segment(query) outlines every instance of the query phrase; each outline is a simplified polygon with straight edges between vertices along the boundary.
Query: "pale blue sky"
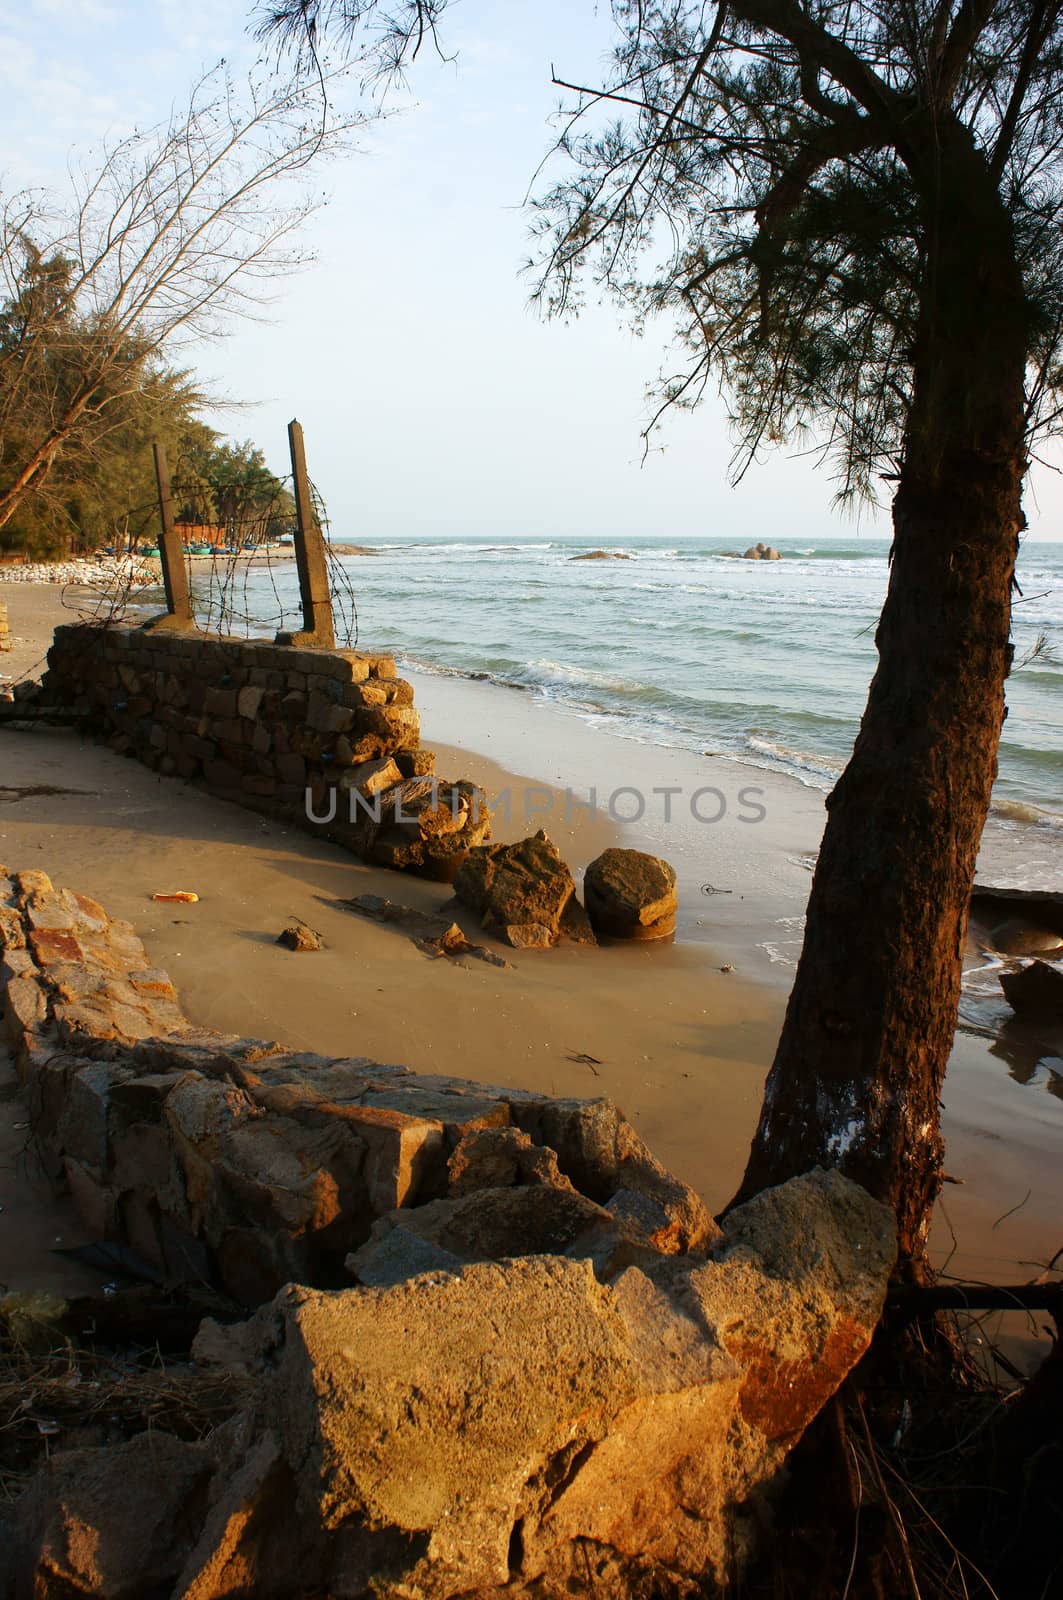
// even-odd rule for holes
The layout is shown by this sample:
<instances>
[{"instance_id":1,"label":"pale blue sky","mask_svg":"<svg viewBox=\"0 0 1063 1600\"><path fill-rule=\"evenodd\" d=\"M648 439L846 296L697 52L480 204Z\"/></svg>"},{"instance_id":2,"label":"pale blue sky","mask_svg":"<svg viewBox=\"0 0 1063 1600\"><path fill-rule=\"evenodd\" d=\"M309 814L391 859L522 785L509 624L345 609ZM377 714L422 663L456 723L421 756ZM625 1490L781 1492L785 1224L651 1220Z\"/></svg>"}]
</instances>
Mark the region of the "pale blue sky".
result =
<instances>
[{"instance_id":1,"label":"pale blue sky","mask_svg":"<svg viewBox=\"0 0 1063 1600\"><path fill-rule=\"evenodd\" d=\"M228 432L256 438L277 470L286 471L286 422L296 414L305 426L310 471L326 497L338 537L585 535L603 543L641 534L721 536L737 541L854 534L855 524L832 509L829 474L779 452L732 490L726 478L731 449L722 406L714 399L693 416L672 416L659 442L667 447L640 466L644 391L662 361L662 339L632 337L611 307L593 308L572 325L544 324L527 306L528 284L517 273L528 252L524 191L550 141L551 63L564 76L595 78L610 41L606 0L455 0L446 21L457 64L419 63L393 117L362 140L362 150L321 175L331 202L309 229L317 263L280 287L266 322L237 328L226 341L197 352L197 365L226 395L255 405L211 419ZM99 140L163 118L204 66L252 59L245 6L230 0L37 0L17 7L0 3L0 144L4 189L37 182L62 187L71 146L87 156ZM1026 500L1033 537L1063 537L1063 480L1042 470ZM889 522L864 515L863 533L885 534Z\"/></svg>"}]
</instances>

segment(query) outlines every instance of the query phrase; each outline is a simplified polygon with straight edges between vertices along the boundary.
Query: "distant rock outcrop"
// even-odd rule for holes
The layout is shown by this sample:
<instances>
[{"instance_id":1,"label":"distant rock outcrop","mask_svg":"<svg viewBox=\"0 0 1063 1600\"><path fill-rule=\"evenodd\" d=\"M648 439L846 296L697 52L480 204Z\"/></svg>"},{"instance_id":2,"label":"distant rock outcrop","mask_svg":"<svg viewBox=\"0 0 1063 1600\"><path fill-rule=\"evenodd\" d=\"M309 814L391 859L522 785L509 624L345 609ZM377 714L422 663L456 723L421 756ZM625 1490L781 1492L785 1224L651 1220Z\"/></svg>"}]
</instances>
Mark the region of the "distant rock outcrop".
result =
<instances>
[{"instance_id":1,"label":"distant rock outcrop","mask_svg":"<svg viewBox=\"0 0 1063 1600\"><path fill-rule=\"evenodd\" d=\"M572 561L609 560L627 560L631 559L628 553L618 551L612 552L600 549L580 554L569 558Z\"/></svg>"},{"instance_id":2,"label":"distant rock outcrop","mask_svg":"<svg viewBox=\"0 0 1063 1600\"><path fill-rule=\"evenodd\" d=\"M743 554L743 559L776 561L781 559L780 553L775 547L758 542L755 546L749 547Z\"/></svg>"}]
</instances>

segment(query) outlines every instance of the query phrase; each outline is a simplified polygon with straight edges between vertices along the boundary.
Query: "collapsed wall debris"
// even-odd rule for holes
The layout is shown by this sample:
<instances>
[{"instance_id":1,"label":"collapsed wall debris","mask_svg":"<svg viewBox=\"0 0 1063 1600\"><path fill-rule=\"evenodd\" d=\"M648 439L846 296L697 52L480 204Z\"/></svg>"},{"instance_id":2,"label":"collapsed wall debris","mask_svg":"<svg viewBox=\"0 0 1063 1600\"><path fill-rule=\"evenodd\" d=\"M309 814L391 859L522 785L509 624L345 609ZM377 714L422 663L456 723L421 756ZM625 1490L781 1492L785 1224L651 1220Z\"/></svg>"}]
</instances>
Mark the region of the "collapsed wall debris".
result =
<instances>
[{"instance_id":1,"label":"collapsed wall debris","mask_svg":"<svg viewBox=\"0 0 1063 1600\"><path fill-rule=\"evenodd\" d=\"M0 874L0 1005L42 1158L98 1236L122 1240L165 1277L215 1285L255 1314L232 1327L204 1321L193 1354L246 1377L246 1403L202 1441L153 1430L104 1449L58 1450L18 1503L0 1565L0 1594L212 1597L403 1596L410 1600L511 1596L710 1594L734 1581L754 1544L760 1503L777 1481L789 1449L871 1342L896 1250L893 1214L837 1173L814 1172L761 1195L716 1226L698 1195L662 1168L610 1101L550 1098L348 1057L336 1060L195 1029L129 926L38 872Z\"/></svg>"}]
</instances>

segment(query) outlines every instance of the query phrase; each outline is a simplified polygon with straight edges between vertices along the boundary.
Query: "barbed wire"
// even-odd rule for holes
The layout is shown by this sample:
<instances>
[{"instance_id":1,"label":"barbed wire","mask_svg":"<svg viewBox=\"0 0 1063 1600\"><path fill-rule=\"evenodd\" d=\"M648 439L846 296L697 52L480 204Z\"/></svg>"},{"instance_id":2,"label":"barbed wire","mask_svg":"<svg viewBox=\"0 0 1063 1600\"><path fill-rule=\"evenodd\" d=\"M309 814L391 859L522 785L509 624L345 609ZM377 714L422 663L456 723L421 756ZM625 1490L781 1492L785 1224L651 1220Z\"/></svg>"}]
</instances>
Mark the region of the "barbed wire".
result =
<instances>
[{"instance_id":1,"label":"barbed wire","mask_svg":"<svg viewBox=\"0 0 1063 1600\"><path fill-rule=\"evenodd\" d=\"M265 637L302 630L303 618L294 554L279 561L272 531L278 526L294 529L290 477L271 479L269 497L264 499L262 476L213 485L203 477L174 478L170 495L177 505L194 506L216 496L227 506L224 520L183 524L188 527L224 528L228 541L221 549L210 539L210 549L193 551L191 538L184 555L193 620L201 632L219 637ZM146 558L135 551L113 557L115 565L94 576L62 585L60 604L88 626L109 627L136 620L162 585L161 571L146 565ZM313 482L309 483L315 519L323 531L335 638L339 648L356 649L359 636L359 619L354 586L340 555L331 547L331 523L324 498ZM45 656L2 684L7 696L19 683L35 681L46 664ZM158 502L154 499L125 513L128 521L147 517Z\"/></svg>"}]
</instances>

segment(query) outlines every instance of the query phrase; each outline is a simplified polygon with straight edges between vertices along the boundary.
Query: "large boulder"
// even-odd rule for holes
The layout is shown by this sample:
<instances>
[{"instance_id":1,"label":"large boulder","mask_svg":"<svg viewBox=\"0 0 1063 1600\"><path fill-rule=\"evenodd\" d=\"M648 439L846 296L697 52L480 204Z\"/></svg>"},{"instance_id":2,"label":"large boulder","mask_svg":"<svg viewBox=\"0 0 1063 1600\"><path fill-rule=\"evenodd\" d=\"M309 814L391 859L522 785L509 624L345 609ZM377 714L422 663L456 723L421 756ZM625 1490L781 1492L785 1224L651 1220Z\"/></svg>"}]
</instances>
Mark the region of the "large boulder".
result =
<instances>
[{"instance_id":1,"label":"large boulder","mask_svg":"<svg viewBox=\"0 0 1063 1600\"><path fill-rule=\"evenodd\" d=\"M609 848L589 864L585 874L584 891L587 912L596 933L614 938L651 939L665 937L674 933L677 908L676 875L671 866L662 859L636 850Z\"/></svg>"},{"instance_id":2,"label":"large boulder","mask_svg":"<svg viewBox=\"0 0 1063 1600\"><path fill-rule=\"evenodd\" d=\"M543 829L515 844L487 846L472 851L454 876L455 895L480 914L483 927L496 931L509 944L517 948L548 948L564 938L593 943L595 938L577 900L572 873Z\"/></svg>"},{"instance_id":3,"label":"large boulder","mask_svg":"<svg viewBox=\"0 0 1063 1600\"><path fill-rule=\"evenodd\" d=\"M868 1347L882 1308L897 1241L893 1214L839 1173L816 1171L763 1194L728 1217L712 1259L677 1258L646 1270L634 1265L603 1285L586 1261L542 1254L469 1264L430 1258L424 1271L391 1285L326 1292L291 1285L242 1325L203 1324L192 1352L204 1370L220 1365L239 1382L245 1406L201 1446L154 1432L122 1446L57 1454L12 1510L17 1539L8 1555L13 1593L202 1600L252 1593L260 1600L323 1592L347 1600L385 1593L415 1600L535 1600L563 1594L710 1596L738 1584L789 1449Z\"/></svg>"},{"instance_id":4,"label":"large boulder","mask_svg":"<svg viewBox=\"0 0 1063 1600\"><path fill-rule=\"evenodd\" d=\"M196 1351L249 1369L260 1402L255 1431L276 1433L299 1525L316 1533L318 1580L337 1596L367 1593L350 1574L372 1575L382 1590L423 1600L495 1594L587 1593L588 1550L618 1576L608 1593L707 1594L737 1578L756 1522L749 1505L769 1495L789 1448L866 1349L881 1311L896 1244L893 1215L839 1174L815 1173L774 1190L731 1215L714 1261L677 1260L665 1271L624 1270L611 1286L598 1283L586 1263L542 1255L426 1272L391 1287L328 1293L291 1288L243 1328L206 1328ZM218 1483L211 1517L238 1545L247 1492ZM262 1600L275 1592L263 1573Z\"/></svg>"}]
</instances>

